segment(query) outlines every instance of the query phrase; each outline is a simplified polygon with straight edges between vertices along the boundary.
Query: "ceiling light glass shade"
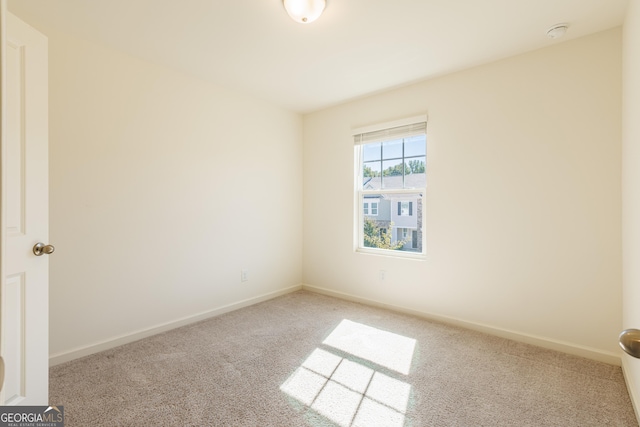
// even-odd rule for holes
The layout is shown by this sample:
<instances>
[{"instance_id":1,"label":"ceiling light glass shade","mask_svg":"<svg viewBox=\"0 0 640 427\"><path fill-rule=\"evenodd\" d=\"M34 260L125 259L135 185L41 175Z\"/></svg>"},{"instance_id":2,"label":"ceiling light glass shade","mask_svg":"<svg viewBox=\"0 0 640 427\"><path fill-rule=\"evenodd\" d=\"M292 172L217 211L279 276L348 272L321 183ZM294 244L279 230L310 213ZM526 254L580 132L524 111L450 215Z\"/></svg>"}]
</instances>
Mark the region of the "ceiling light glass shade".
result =
<instances>
[{"instance_id":1,"label":"ceiling light glass shade","mask_svg":"<svg viewBox=\"0 0 640 427\"><path fill-rule=\"evenodd\" d=\"M300 23L309 23L314 21L319 18L325 8L326 2L325 0L283 0L284 6L287 12L292 19Z\"/></svg>"},{"instance_id":2,"label":"ceiling light glass shade","mask_svg":"<svg viewBox=\"0 0 640 427\"><path fill-rule=\"evenodd\" d=\"M557 24L548 29L547 34L548 37L553 39L557 39L563 37L566 33L568 29L568 24L563 23L561 24Z\"/></svg>"}]
</instances>

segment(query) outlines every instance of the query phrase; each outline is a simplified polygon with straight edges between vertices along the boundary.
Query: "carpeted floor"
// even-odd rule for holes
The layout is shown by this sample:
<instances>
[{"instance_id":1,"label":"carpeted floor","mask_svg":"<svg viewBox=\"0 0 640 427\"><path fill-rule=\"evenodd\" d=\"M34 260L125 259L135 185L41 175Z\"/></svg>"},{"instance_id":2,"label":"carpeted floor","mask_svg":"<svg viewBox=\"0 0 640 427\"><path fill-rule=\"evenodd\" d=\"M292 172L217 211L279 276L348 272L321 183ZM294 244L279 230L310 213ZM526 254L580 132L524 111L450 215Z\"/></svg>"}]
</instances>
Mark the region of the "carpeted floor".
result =
<instances>
[{"instance_id":1,"label":"carpeted floor","mask_svg":"<svg viewBox=\"0 0 640 427\"><path fill-rule=\"evenodd\" d=\"M50 373L50 403L65 406L66 427L131 426L445 426L638 426L620 368L382 309L374 308L304 291L298 292L51 368Z\"/></svg>"}]
</instances>

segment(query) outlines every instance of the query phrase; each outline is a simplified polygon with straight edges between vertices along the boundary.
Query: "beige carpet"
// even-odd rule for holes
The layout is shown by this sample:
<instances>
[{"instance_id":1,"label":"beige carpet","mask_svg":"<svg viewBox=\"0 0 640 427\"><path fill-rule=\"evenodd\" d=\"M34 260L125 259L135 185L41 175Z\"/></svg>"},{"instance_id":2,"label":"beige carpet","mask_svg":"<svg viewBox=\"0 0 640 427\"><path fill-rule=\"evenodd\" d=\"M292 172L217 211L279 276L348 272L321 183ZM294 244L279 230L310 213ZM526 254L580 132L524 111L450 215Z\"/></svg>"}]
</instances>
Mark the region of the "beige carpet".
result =
<instances>
[{"instance_id":1,"label":"beige carpet","mask_svg":"<svg viewBox=\"0 0 640 427\"><path fill-rule=\"evenodd\" d=\"M50 373L50 403L65 406L66 426L415 426L637 426L620 368L430 321L311 293L300 291L276 299L51 368Z\"/></svg>"}]
</instances>

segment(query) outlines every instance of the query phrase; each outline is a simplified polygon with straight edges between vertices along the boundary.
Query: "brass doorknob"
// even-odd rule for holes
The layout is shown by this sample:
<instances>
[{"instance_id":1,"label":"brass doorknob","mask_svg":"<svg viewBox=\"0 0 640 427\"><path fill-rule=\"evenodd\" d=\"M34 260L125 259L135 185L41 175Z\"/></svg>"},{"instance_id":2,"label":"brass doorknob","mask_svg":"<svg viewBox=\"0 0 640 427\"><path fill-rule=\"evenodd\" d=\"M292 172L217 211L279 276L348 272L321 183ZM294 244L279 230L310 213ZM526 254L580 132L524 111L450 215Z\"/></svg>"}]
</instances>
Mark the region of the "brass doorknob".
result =
<instances>
[{"instance_id":1,"label":"brass doorknob","mask_svg":"<svg viewBox=\"0 0 640 427\"><path fill-rule=\"evenodd\" d=\"M55 247L52 245L45 245L44 243L38 242L33 248L33 252L36 256L40 256L44 254L48 254L47 255L51 254L55 251Z\"/></svg>"}]
</instances>

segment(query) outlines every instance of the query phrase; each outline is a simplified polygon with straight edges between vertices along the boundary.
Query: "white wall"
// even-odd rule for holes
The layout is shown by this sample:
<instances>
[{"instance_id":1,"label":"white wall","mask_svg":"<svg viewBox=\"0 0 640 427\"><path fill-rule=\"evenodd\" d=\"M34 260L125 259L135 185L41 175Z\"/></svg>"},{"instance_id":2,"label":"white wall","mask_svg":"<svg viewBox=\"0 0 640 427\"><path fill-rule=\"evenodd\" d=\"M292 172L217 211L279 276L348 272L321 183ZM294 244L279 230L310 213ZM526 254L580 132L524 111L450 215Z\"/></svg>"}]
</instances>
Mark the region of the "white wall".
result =
<instances>
[{"instance_id":1,"label":"white wall","mask_svg":"<svg viewBox=\"0 0 640 427\"><path fill-rule=\"evenodd\" d=\"M304 116L304 283L313 287L428 314L460 320L468 326L486 327L495 332L619 364L616 342L621 323L621 30L615 29L443 77L401 88ZM426 199L427 260L419 261L361 254L353 252L353 155L352 128L424 113L428 112L428 185ZM386 280L381 283L377 271L386 270Z\"/></svg>"},{"instance_id":2,"label":"white wall","mask_svg":"<svg viewBox=\"0 0 640 427\"><path fill-rule=\"evenodd\" d=\"M640 4L636 1L630 1L623 32L623 112L622 181L623 199L622 204L623 234L623 329L631 328L640 329L640 162ZM637 414L640 407L640 360L624 355L623 362L627 383Z\"/></svg>"},{"instance_id":3,"label":"white wall","mask_svg":"<svg viewBox=\"0 0 640 427\"><path fill-rule=\"evenodd\" d=\"M50 314L50 351L56 362L84 353L77 350L194 315L295 286L301 283L302 211L302 118L298 115L187 76L88 42L48 31L50 51L50 237L57 250L51 257ZM249 282L240 283L241 268L249 268Z\"/></svg>"}]
</instances>

